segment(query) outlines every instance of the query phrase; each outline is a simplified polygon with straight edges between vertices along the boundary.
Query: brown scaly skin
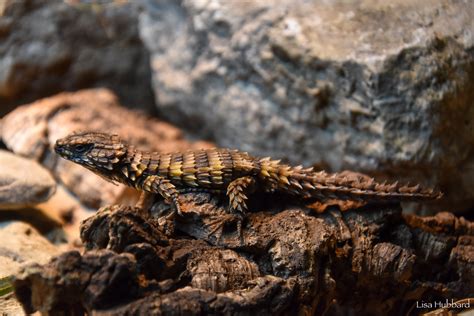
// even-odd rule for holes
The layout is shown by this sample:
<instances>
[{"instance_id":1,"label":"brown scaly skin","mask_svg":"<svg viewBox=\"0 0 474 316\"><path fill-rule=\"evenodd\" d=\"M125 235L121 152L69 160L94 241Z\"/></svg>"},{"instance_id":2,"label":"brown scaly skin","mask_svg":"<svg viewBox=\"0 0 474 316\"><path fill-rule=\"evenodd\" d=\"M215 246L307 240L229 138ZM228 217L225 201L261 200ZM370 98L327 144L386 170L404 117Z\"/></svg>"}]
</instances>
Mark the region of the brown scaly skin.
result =
<instances>
[{"instance_id":1,"label":"brown scaly skin","mask_svg":"<svg viewBox=\"0 0 474 316\"><path fill-rule=\"evenodd\" d=\"M64 158L80 164L110 181L122 183L148 193L161 195L164 199L173 204L179 214L178 194L187 191L207 191L227 194L231 211L245 213L247 194L257 190L288 193L306 200L320 200L331 199L352 200L368 202L377 201L420 201L440 198L443 193L423 189L418 186L400 186L396 183L392 184L378 183L373 180L345 177L339 174L328 174L324 172L314 172L312 168L304 169L300 166L292 167L268 158L254 158L246 153L228 149L211 149L172 153L153 153L140 151L120 140L119 136L90 132L74 134L58 140L55 146L55 151Z\"/></svg>"}]
</instances>

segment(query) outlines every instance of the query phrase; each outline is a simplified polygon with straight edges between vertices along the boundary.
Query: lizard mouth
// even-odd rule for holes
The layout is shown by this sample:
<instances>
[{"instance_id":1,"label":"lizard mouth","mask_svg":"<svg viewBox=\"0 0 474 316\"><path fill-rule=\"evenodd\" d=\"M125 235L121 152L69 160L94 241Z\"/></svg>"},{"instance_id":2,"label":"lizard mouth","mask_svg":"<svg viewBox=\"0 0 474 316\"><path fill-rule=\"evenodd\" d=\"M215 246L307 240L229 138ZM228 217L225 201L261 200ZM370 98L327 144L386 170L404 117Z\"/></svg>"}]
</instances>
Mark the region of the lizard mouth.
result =
<instances>
[{"instance_id":1,"label":"lizard mouth","mask_svg":"<svg viewBox=\"0 0 474 316\"><path fill-rule=\"evenodd\" d=\"M63 156L65 152L64 148L63 148L56 143L55 147L54 145L54 150L58 155Z\"/></svg>"},{"instance_id":2,"label":"lizard mouth","mask_svg":"<svg viewBox=\"0 0 474 316\"><path fill-rule=\"evenodd\" d=\"M55 147L54 145L54 150L56 154L57 154L63 158L70 160L72 160L72 153L65 148L61 146L56 143Z\"/></svg>"},{"instance_id":3,"label":"lizard mouth","mask_svg":"<svg viewBox=\"0 0 474 316\"><path fill-rule=\"evenodd\" d=\"M54 147L54 151L61 157L67 160L69 160L73 161L77 163L81 163L80 162L76 157L76 160L72 152L66 148L57 144Z\"/></svg>"},{"instance_id":4,"label":"lizard mouth","mask_svg":"<svg viewBox=\"0 0 474 316\"><path fill-rule=\"evenodd\" d=\"M69 160L79 164L84 165L84 163L83 159L80 158L75 156L73 152L64 147L57 143L56 143L54 147L54 151L61 157L67 160Z\"/></svg>"}]
</instances>

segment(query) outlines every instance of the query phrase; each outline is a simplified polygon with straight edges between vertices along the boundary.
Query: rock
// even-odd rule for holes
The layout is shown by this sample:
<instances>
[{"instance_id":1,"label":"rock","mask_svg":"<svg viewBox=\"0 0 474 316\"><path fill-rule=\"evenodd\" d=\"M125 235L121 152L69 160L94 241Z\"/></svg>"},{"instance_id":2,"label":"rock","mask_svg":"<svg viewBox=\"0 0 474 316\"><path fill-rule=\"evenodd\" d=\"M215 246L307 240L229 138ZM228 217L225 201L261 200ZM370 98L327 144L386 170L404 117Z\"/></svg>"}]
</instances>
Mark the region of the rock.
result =
<instances>
[{"instance_id":1,"label":"rock","mask_svg":"<svg viewBox=\"0 0 474 316\"><path fill-rule=\"evenodd\" d=\"M31 225L42 234L47 234L51 233L56 230L61 231L64 223L64 219L56 217L54 213L41 209L34 207L25 207L25 208L10 210L0 210L0 221L19 221L27 223Z\"/></svg>"},{"instance_id":2,"label":"rock","mask_svg":"<svg viewBox=\"0 0 474 316\"><path fill-rule=\"evenodd\" d=\"M90 3L71 1L53 0L49 1L7 0L2 6L0 18L0 91L1 117L16 105L67 90L76 90L87 87L107 87L115 91L125 103L135 108L153 112L154 108L153 94L150 85L149 55L139 37L138 30L138 21L139 7L135 1Z\"/></svg>"},{"instance_id":3,"label":"rock","mask_svg":"<svg viewBox=\"0 0 474 316\"><path fill-rule=\"evenodd\" d=\"M35 161L23 158L8 152L0 149L0 209L15 209L33 205L43 202L49 199L51 195L55 192L56 184L50 173Z\"/></svg>"},{"instance_id":4,"label":"rock","mask_svg":"<svg viewBox=\"0 0 474 316\"><path fill-rule=\"evenodd\" d=\"M55 194L47 201L36 205L36 209L40 210L52 218L56 220L61 223L70 223L74 222L74 212L81 212L80 208L84 208L77 199L72 196L62 185L58 185Z\"/></svg>"},{"instance_id":5,"label":"rock","mask_svg":"<svg viewBox=\"0 0 474 316\"><path fill-rule=\"evenodd\" d=\"M5 209L0 211L0 221L19 221L26 222L30 224L43 234L51 241L55 243L61 243L67 240L77 240L79 236L78 223L86 217L91 215L91 211L84 208L77 199L73 196L60 184L55 185L56 189L49 199L35 205L13 209Z\"/></svg>"},{"instance_id":6,"label":"rock","mask_svg":"<svg viewBox=\"0 0 474 316\"><path fill-rule=\"evenodd\" d=\"M51 257L59 253L59 249L52 244L45 238L33 227L23 222L13 221L15 222L0 222L0 279L12 276L19 272L22 266L35 263L38 264L45 264ZM23 309L12 293L4 295L0 295L0 310L3 315L24 315Z\"/></svg>"},{"instance_id":7,"label":"rock","mask_svg":"<svg viewBox=\"0 0 474 316\"><path fill-rule=\"evenodd\" d=\"M35 263L44 264L54 255L58 254L58 249L46 239L33 227L23 222L2 222L0 225L0 240L2 241L0 245L0 278L2 278L17 273L21 265L31 263Z\"/></svg>"},{"instance_id":8,"label":"rock","mask_svg":"<svg viewBox=\"0 0 474 316\"><path fill-rule=\"evenodd\" d=\"M37 211L42 213L49 217L56 219L60 224L60 229L48 232L47 238L51 240L55 240L59 241L63 238L73 243L77 243L80 241L79 234L79 225L81 221L92 215L96 211L84 207L70 192L65 189L63 185L59 184L57 187L56 193L46 202L38 204L35 208Z\"/></svg>"},{"instance_id":9,"label":"rock","mask_svg":"<svg viewBox=\"0 0 474 316\"><path fill-rule=\"evenodd\" d=\"M23 315L24 311L21 304L16 300L13 293L8 294L0 297L0 312L1 310L3 315Z\"/></svg>"},{"instance_id":10,"label":"rock","mask_svg":"<svg viewBox=\"0 0 474 316\"><path fill-rule=\"evenodd\" d=\"M414 2L398 1L366 1L359 4L321 1L157 1L149 0L140 18L140 34L152 55L153 83L158 109L164 117L202 137L214 139L220 146L236 147L258 155L287 159L294 163L317 164L333 171L348 169L397 180L410 180L440 187L445 193L445 204L437 203L438 208L465 209L472 207L474 199L474 160L472 138L474 111L471 105L474 101L473 9L470 3L448 0Z\"/></svg>"},{"instance_id":11,"label":"rock","mask_svg":"<svg viewBox=\"0 0 474 316\"><path fill-rule=\"evenodd\" d=\"M93 208L103 205L109 205L125 199L135 200L137 193L122 186L115 186L82 167L60 158L55 154L52 148L56 140L78 130L100 130L121 135L131 143L140 148L161 151L171 151L184 150L190 148L203 148L210 147L211 143L201 142L191 143L185 140L181 132L176 128L168 124L121 107L115 95L105 89L94 89L71 93L63 93L53 97L40 100L18 108L4 117L0 126L0 134L5 145L15 153L35 159L50 169L57 178L86 205Z\"/></svg>"}]
</instances>

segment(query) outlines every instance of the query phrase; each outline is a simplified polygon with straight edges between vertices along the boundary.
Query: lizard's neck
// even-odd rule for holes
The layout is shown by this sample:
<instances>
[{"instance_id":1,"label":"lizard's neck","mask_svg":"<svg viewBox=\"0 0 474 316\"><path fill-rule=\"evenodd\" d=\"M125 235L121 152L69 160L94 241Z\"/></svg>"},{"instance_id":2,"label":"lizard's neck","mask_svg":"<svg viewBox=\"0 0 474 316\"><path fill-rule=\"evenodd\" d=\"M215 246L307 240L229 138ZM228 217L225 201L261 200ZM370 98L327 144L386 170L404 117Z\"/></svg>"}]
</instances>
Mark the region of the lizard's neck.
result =
<instances>
[{"instance_id":1,"label":"lizard's neck","mask_svg":"<svg viewBox=\"0 0 474 316\"><path fill-rule=\"evenodd\" d=\"M133 146L129 146L126 148L126 152L124 156L121 161L121 165L123 166L130 165L134 160L135 156L142 154L142 152L138 150Z\"/></svg>"},{"instance_id":2,"label":"lizard's neck","mask_svg":"<svg viewBox=\"0 0 474 316\"><path fill-rule=\"evenodd\" d=\"M140 164L141 160L144 155L144 152L137 149L133 146L126 147L125 153L120 162L114 168L113 174L114 180L129 186L135 187L140 177L141 173L136 172L139 164Z\"/></svg>"}]
</instances>

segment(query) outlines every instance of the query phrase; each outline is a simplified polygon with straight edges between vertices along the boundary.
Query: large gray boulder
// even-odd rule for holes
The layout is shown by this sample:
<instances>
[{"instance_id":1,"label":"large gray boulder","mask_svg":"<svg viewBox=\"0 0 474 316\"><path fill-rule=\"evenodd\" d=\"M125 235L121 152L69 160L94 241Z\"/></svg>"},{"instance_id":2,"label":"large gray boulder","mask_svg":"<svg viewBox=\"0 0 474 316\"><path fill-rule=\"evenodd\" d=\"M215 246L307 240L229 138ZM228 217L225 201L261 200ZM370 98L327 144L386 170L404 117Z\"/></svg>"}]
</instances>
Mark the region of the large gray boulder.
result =
<instances>
[{"instance_id":1,"label":"large gray boulder","mask_svg":"<svg viewBox=\"0 0 474 316\"><path fill-rule=\"evenodd\" d=\"M138 19L139 7L136 1L104 1L90 2L54 0L0 0L0 105L0 117L16 105L28 102L66 90L76 90L86 87L98 86L111 88L121 97L123 102L134 107L150 111L154 110L154 102L150 82L149 54L140 40L138 32Z\"/></svg>"},{"instance_id":2,"label":"large gray boulder","mask_svg":"<svg viewBox=\"0 0 474 316\"><path fill-rule=\"evenodd\" d=\"M361 171L382 177L410 180L440 187L448 197L444 206L469 207L474 200L474 158L473 154L474 94L474 9L471 2L441 0L431 1L356 1L349 3L318 1L201 1L148 0L140 19L140 34L152 55L153 85L159 110L166 118L202 137L211 137L221 146L237 147L258 155L269 155L296 163L315 164L334 171L349 169Z\"/></svg>"}]
</instances>

